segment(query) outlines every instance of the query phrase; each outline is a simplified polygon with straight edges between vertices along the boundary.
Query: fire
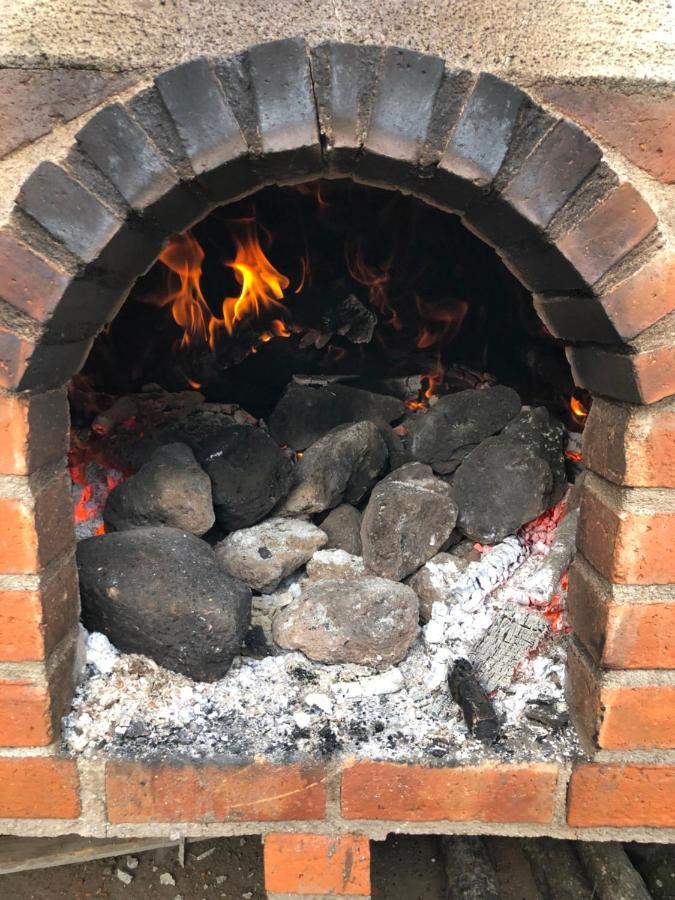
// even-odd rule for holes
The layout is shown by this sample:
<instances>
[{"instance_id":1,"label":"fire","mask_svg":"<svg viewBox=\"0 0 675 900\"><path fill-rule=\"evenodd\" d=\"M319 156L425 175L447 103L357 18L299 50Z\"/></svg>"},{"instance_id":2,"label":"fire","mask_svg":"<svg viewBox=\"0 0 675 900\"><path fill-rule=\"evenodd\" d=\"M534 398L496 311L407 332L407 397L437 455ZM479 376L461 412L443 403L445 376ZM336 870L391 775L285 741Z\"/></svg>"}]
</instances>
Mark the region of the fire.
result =
<instances>
[{"instance_id":1,"label":"fire","mask_svg":"<svg viewBox=\"0 0 675 900\"><path fill-rule=\"evenodd\" d=\"M384 323L399 331L403 329L403 325L397 312L391 304L388 294L388 288L391 278L391 267L393 259L391 256L378 268L371 266L364 260L362 245L346 242L345 247L345 260L349 274L356 282L366 287L371 305L383 315L388 315L389 319Z\"/></svg>"},{"instance_id":2,"label":"fire","mask_svg":"<svg viewBox=\"0 0 675 900\"><path fill-rule=\"evenodd\" d=\"M572 395L569 400L569 407L575 422L579 424L584 424L590 411L587 408L576 396Z\"/></svg>"},{"instance_id":3,"label":"fire","mask_svg":"<svg viewBox=\"0 0 675 900\"><path fill-rule=\"evenodd\" d=\"M444 301L442 305L429 304L416 294L414 303L421 318L421 323L416 341L417 348L425 349L437 344L442 344L455 338L460 331L468 310L468 305L464 300L452 299Z\"/></svg>"},{"instance_id":4,"label":"fire","mask_svg":"<svg viewBox=\"0 0 675 900\"><path fill-rule=\"evenodd\" d=\"M239 295L224 298L221 305L221 318L214 314L204 296L202 289L202 270L205 253L197 240L190 232L174 235L158 258L178 279L178 285L158 301L159 306L169 306L174 320L183 330L180 346L185 347L203 344L215 350L221 335L232 335L244 321L260 319L265 312L276 311L278 316L286 313L283 301L291 280L271 263L261 246L255 218L249 217L229 222L235 246L234 260L225 263L233 272L240 289ZM289 336L289 332L281 318L276 318L272 326L272 336ZM303 263L302 278L306 277L306 263Z\"/></svg>"}]
</instances>

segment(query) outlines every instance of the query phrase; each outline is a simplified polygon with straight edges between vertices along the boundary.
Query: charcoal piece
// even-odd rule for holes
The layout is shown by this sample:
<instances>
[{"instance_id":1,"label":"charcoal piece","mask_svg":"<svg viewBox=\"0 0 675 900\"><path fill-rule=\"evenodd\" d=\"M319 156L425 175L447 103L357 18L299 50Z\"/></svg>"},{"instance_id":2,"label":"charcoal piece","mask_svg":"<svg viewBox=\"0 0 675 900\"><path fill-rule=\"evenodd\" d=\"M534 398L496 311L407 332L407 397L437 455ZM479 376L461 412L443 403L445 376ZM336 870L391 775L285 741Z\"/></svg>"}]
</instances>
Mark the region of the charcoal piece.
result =
<instances>
[{"instance_id":1,"label":"charcoal piece","mask_svg":"<svg viewBox=\"0 0 675 900\"><path fill-rule=\"evenodd\" d=\"M487 629L471 649L471 659L484 687L489 691L511 684L516 666L536 648L548 631L548 623L544 616L514 604L507 604L503 609L496 611L494 617Z\"/></svg>"},{"instance_id":2,"label":"charcoal piece","mask_svg":"<svg viewBox=\"0 0 675 900\"><path fill-rule=\"evenodd\" d=\"M341 504L331 511L320 524L321 529L326 533L328 539L326 549L340 549L352 555L361 556L362 552L362 546L360 530L362 515L360 511L348 504Z\"/></svg>"},{"instance_id":3,"label":"charcoal piece","mask_svg":"<svg viewBox=\"0 0 675 900\"><path fill-rule=\"evenodd\" d=\"M426 412L412 416L407 420L408 436L407 443L412 459L430 464L438 474L448 474L454 471L467 454L485 439L501 431L520 411L521 405L518 395L510 388L503 385L479 390L466 390L442 397Z\"/></svg>"},{"instance_id":4,"label":"charcoal piece","mask_svg":"<svg viewBox=\"0 0 675 900\"><path fill-rule=\"evenodd\" d=\"M251 526L263 518L287 494L292 482L293 466L289 457L262 429L247 425L234 425L213 436L203 443L197 455L198 460L211 479L216 518L221 526L229 531Z\"/></svg>"},{"instance_id":5,"label":"charcoal piece","mask_svg":"<svg viewBox=\"0 0 675 900\"><path fill-rule=\"evenodd\" d=\"M599 900L651 900L652 894L648 891L643 879L633 866L622 845L617 842L609 842L579 841L576 845L577 852L580 857L593 888L593 897Z\"/></svg>"},{"instance_id":6,"label":"charcoal piece","mask_svg":"<svg viewBox=\"0 0 675 900\"><path fill-rule=\"evenodd\" d=\"M641 843L634 842L623 846L644 881L653 900L671 900L675 895L675 845L671 844Z\"/></svg>"},{"instance_id":7,"label":"charcoal piece","mask_svg":"<svg viewBox=\"0 0 675 900\"><path fill-rule=\"evenodd\" d=\"M496 712L491 701L479 682L471 664L468 660L460 658L456 660L449 676L449 685L451 694L456 703L460 706L467 728L478 739L486 743L494 743L499 735L499 726Z\"/></svg>"},{"instance_id":8,"label":"charcoal piece","mask_svg":"<svg viewBox=\"0 0 675 900\"><path fill-rule=\"evenodd\" d=\"M569 716L565 711L560 712L552 701L543 699L535 699L528 702L525 709L524 715L528 720L544 726L553 732L562 730L568 726L569 722Z\"/></svg>"},{"instance_id":9,"label":"charcoal piece","mask_svg":"<svg viewBox=\"0 0 675 900\"><path fill-rule=\"evenodd\" d=\"M227 536L216 548L216 558L223 569L256 590L267 593L274 591L282 579L294 572L311 558L316 551L326 544L325 532L308 522L281 518L273 518L252 527L236 531Z\"/></svg>"},{"instance_id":10,"label":"charcoal piece","mask_svg":"<svg viewBox=\"0 0 675 900\"><path fill-rule=\"evenodd\" d=\"M382 577L398 581L413 573L439 551L450 536L457 518L457 508L448 484L433 475L431 468L418 462L403 466L386 477L374 488L362 518L361 533L364 561L369 569Z\"/></svg>"},{"instance_id":11,"label":"charcoal piece","mask_svg":"<svg viewBox=\"0 0 675 900\"><path fill-rule=\"evenodd\" d=\"M370 577L311 580L304 583L301 596L279 611L273 622L274 640L285 649L303 651L310 659L327 663L351 663L383 669L402 661L418 633L418 600L411 588L398 583L371 576Z\"/></svg>"},{"instance_id":12,"label":"charcoal piece","mask_svg":"<svg viewBox=\"0 0 675 900\"><path fill-rule=\"evenodd\" d=\"M501 900L502 895L498 887L496 874L483 839L475 836L442 837L442 851L444 855L447 886L444 900Z\"/></svg>"},{"instance_id":13,"label":"charcoal piece","mask_svg":"<svg viewBox=\"0 0 675 900\"><path fill-rule=\"evenodd\" d=\"M215 520L210 479L197 462L190 448L183 444L173 443L159 448L139 471L110 492L103 513L103 518L108 530L120 531L150 525L164 525L202 535L212 527Z\"/></svg>"},{"instance_id":14,"label":"charcoal piece","mask_svg":"<svg viewBox=\"0 0 675 900\"><path fill-rule=\"evenodd\" d=\"M402 417L405 412L405 405L394 397L373 393L339 383L319 387L290 383L269 419L270 434L281 444L285 444L296 450L304 450L328 432L340 425L366 420L381 424L388 424Z\"/></svg>"},{"instance_id":15,"label":"charcoal piece","mask_svg":"<svg viewBox=\"0 0 675 900\"><path fill-rule=\"evenodd\" d=\"M367 309L355 295L350 293L335 303L321 314L321 330L327 333L337 333L355 344L370 342L377 324L377 318L372 310Z\"/></svg>"},{"instance_id":16,"label":"charcoal piece","mask_svg":"<svg viewBox=\"0 0 675 900\"><path fill-rule=\"evenodd\" d=\"M569 841L556 840L551 838L537 838L535 839L523 839L522 844L523 850L529 862L534 880L543 900L592 900L597 896L591 887L575 852L574 844Z\"/></svg>"},{"instance_id":17,"label":"charcoal piece","mask_svg":"<svg viewBox=\"0 0 675 900\"><path fill-rule=\"evenodd\" d=\"M367 493L385 468L387 460L387 449L376 425L368 420L335 428L308 448L295 468L292 487L288 495L277 511L281 515L292 516L314 514L333 508L343 501L352 504L359 502Z\"/></svg>"},{"instance_id":18,"label":"charcoal piece","mask_svg":"<svg viewBox=\"0 0 675 900\"><path fill-rule=\"evenodd\" d=\"M212 681L224 676L238 651L250 622L251 593L248 587L221 569L211 548L195 536L173 528L147 527L90 538L79 543L77 553L83 621L88 630L102 632L122 652L145 654L161 665L197 680Z\"/></svg>"},{"instance_id":19,"label":"charcoal piece","mask_svg":"<svg viewBox=\"0 0 675 900\"><path fill-rule=\"evenodd\" d=\"M453 489L459 508L458 526L467 537L485 543L496 543L542 513L562 497L566 483L563 452L565 428L553 419L544 408L528 411L519 417L498 436L487 438L466 457L455 473L453 481Z\"/></svg>"}]
</instances>

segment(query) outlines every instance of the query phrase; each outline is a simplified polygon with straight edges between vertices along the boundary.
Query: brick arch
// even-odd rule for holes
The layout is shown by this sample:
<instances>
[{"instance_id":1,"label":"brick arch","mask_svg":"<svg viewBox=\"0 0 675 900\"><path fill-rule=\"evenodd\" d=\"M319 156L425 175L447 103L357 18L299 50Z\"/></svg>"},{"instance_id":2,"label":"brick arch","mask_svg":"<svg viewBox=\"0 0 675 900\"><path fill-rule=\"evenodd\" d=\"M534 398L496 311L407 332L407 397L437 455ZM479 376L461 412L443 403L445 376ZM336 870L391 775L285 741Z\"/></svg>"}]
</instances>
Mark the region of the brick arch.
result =
<instances>
[{"instance_id":1,"label":"brick arch","mask_svg":"<svg viewBox=\"0 0 675 900\"><path fill-rule=\"evenodd\" d=\"M582 129L545 111L517 87L493 76L447 69L441 59L407 50L330 43L309 49L300 38L260 45L225 60L196 60L167 71L123 103L110 103L88 121L61 162L43 161L23 185L10 220L0 234L0 574L0 662L16 674L0 682L0 747L40 747L57 739L59 715L66 703L77 625L77 582L73 564L68 483L62 464L68 434L64 384L83 364L95 335L118 311L136 278L152 265L168 235L200 220L214 208L271 183L291 183L321 177L346 177L408 192L462 217L464 224L492 247L534 295L536 308L549 329L566 342L575 380L599 397L592 411L585 453L590 469L582 502L578 560L571 578L570 609L577 640L570 654L570 696L588 740L606 751L621 750L615 765L605 753L605 768L616 768L616 784L633 777L625 752L675 746L671 701L675 685L666 669L675 666L675 566L672 547L675 501L652 488L675 488L672 338L673 267L659 237L656 216L631 185L621 183ZM34 815L54 816L54 798L47 791ZM24 805L1 805L0 816L25 816ZM599 810L593 824L622 824ZM55 817L76 818L76 801ZM56 762L65 779L73 778L66 760ZM568 821L585 826L577 809ZM573 785L596 775L580 772Z\"/></svg>"}]
</instances>

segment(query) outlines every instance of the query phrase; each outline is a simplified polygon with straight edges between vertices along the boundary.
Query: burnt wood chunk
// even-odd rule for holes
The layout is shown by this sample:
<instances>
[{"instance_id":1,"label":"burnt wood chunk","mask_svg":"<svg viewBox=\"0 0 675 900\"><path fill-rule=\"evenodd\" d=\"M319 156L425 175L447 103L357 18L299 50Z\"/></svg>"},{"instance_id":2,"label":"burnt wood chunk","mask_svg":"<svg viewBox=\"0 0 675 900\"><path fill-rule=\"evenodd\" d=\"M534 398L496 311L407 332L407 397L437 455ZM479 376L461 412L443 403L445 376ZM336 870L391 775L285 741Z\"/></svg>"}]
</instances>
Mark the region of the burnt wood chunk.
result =
<instances>
[{"instance_id":1,"label":"burnt wood chunk","mask_svg":"<svg viewBox=\"0 0 675 900\"><path fill-rule=\"evenodd\" d=\"M572 842L547 838L522 840L523 850L529 862L535 882L543 900L591 900L597 896L591 888L577 856Z\"/></svg>"},{"instance_id":2,"label":"burnt wood chunk","mask_svg":"<svg viewBox=\"0 0 675 900\"><path fill-rule=\"evenodd\" d=\"M442 837L442 851L444 856L447 886L444 900L501 900L502 896L498 886L496 873L491 861L483 838L475 836Z\"/></svg>"},{"instance_id":3,"label":"burnt wood chunk","mask_svg":"<svg viewBox=\"0 0 675 900\"><path fill-rule=\"evenodd\" d=\"M642 878L633 866L621 844L614 842L580 842L576 844L577 851L583 863L593 888L593 897L599 900L650 900L651 896Z\"/></svg>"},{"instance_id":4,"label":"burnt wood chunk","mask_svg":"<svg viewBox=\"0 0 675 900\"><path fill-rule=\"evenodd\" d=\"M461 708L467 727L476 738L487 743L495 742L499 734L499 726L496 712L491 701L479 682L471 664L468 660L459 658L455 663L449 675L449 687L454 700Z\"/></svg>"}]
</instances>

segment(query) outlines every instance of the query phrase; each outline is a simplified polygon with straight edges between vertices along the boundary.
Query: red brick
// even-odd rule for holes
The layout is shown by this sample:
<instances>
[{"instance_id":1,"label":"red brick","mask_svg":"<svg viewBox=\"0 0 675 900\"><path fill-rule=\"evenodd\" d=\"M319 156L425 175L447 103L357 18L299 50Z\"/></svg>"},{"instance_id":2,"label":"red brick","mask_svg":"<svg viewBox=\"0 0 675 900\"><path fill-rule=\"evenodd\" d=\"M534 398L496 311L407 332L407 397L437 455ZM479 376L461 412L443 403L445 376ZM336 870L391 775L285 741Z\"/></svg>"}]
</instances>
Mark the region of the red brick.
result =
<instances>
[{"instance_id":1,"label":"red brick","mask_svg":"<svg viewBox=\"0 0 675 900\"><path fill-rule=\"evenodd\" d=\"M608 668L627 669L636 668L641 669L675 668L675 588L668 602L619 602L612 597L610 585L602 580L597 574L593 575L588 564L577 558L570 571L569 587L567 601L569 619L574 632L597 662Z\"/></svg>"},{"instance_id":2,"label":"red brick","mask_svg":"<svg viewBox=\"0 0 675 900\"><path fill-rule=\"evenodd\" d=\"M616 484L637 487L675 487L675 404L667 401L648 407L631 407L621 404L614 404L598 398L593 403L584 432L583 458L586 466Z\"/></svg>"},{"instance_id":3,"label":"red brick","mask_svg":"<svg viewBox=\"0 0 675 900\"><path fill-rule=\"evenodd\" d=\"M368 838L346 835L335 837L325 835L280 833L266 835L264 845L265 888L269 892L286 894L332 896L333 895L370 897L370 850Z\"/></svg>"},{"instance_id":4,"label":"red brick","mask_svg":"<svg viewBox=\"0 0 675 900\"><path fill-rule=\"evenodd\" d=\"M552 820L554 796L558 770L556 765L535 763L519 765L486 763L482 765L436 768L392 763L360 762L346 768L342 776L342 815L348 819L371 819L425 821L463 821L548 823Z\"/></svg>"},{"instance_id":5,"label":"red brick","mask_svg":"<svg viewBox=\"0 0 675 900\"><path fill-rule=\"evenodd\" d=\"M275 765L260 763L245 765L172 765L114 762L108 764L106 782L108 819L110 823L259 821L300 820L322 819L325 814L325 770L319 765Z\"/></svg>"},{"instance_id":6,"label":"red brick","mask_svg":"<svg viewBox=\"0 0 675 900\"><path fill-rule=\"evenodd\" d=\"M655 227L657 222L655 214L633 187L626 182L610 193L581 220L557 241L556 245L565 258L569 260L589 284L594 284L641 242Z\"/></svg>"},{"instance_id":7,"label":"red brick","mask_svg":"<svg viewBox=\"0 0 675 900\"><path fill-rule=\"evenodd\" d=\"M28 246L6 231L0 231L0 297L12 306L36 321L43 322L49 318L58 304L70 281L68 273L37 254Z\"/></svg>"},{"instance_id":8,"label":"red brick","mask_svg":"<svg viewBox=\"0 0 675 900\"><path fill-rule=\"evenodd\" d=\"M566 351L575 384L588 390L592 393L631 403L642 404L651 404L675 394L675 347L669 344L635 353L625 352L614 349L590 346L567 346Z\"/></svg>"},{"instance_id":9,"label":"red brick","mask_svg":"<svg viewBox=\"0 0 675 900\"><path fill-rule=\"evenodd\" d=\"M568 794L568 824L573 827L675 827L675 767L652 765L612 765L580 764L572 773Z\"/></svg>"},{"instance_id":10,"label":"red brick","mask_svg":"<svg viewBox=\"0 0 675 900\"><path fill-rule=\"evenodd\" d=\"M53 728L51 699L47 686L19 680L2 680L0 684L0 746L6 747L46 746L56 738Z\"/></svg>"},{"instance_id":11,"label":"red brick","mask_svg":"<svg viewBox=\"0 0 675 900\"><path fill-rule=\"evenodd\" d=\"M669 584L675 582L675 542L671 539L675 531L675 512L634 512L616 508L610 500L601 498L587 483L582 494L577 542L585 557L608 581L621 584Z\"/></svg>"},{"instance_id":12,"label":"red brick","mask_svg":"<svg viewBox=\"0 0 675 900\"><path fill-rule=\"evenodd\" d=\"M671 184L675 182L675 99L671 91L647 93L644 83L628 89L606 85L563 83L542 83L536 87L536 94L551 103L559 110L572 118L608 145L617 149L631 161L664 183Z\"/></svg>"},{"instance_id":13,"label":"red brick","mask_svg":"<svg viewBox=\"0 0 675 900\"><path fill-rule=\"evenodd\" d=\"M74 532L72 522L72 506L70 496L70 485L66 473L50 481L32 500L0 498L0 572L8 574L24 574L37 573L54 558L71 547L74 542Z\"/></svg>"},{"instance_id":14,"label":"red brick","mask_svg":"<svg viewBox=\"0 0 675 900\"><path fill-rule=\"evenodd\" d=\"M56 391L35 396L9 395L0 398L0 474L25 475L64 456L67 449L69 418L65 392Z\"/></svg>"},{"instance_id":15,"label":"red brick","mask_svg":"<svg viewBox=\"0 0 675 900\"><path fill-rule=\"evenodd\" d=\"M80 815L79 781L75 764L70 760L48 757L32 758L0 758L0 818L31 818L74 819Z\"/></svg>"}]
</instances>

